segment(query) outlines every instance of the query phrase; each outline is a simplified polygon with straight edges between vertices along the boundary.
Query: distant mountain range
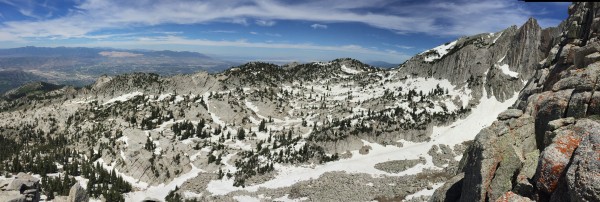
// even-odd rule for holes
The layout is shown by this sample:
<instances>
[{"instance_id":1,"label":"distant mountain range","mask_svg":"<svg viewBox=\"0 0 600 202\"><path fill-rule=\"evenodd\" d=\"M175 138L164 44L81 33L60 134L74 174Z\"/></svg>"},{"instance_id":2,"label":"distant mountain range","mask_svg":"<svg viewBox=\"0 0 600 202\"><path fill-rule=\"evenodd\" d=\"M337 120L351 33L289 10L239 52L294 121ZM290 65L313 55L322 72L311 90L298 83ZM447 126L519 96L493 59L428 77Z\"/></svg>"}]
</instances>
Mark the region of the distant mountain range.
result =
<instances>
[{"instance_id":1,"label":"distant mountain range","mask_svg":"<svg viewBox=\"0 0 600 202\"><path fill-rule=\"evenodd\" d=\"M193 73L198 71L217 72L238 64L212 58L201 53L185 51L174 51L128 50L109 48L58 47L40 47L28 46L18 48L0 49L0 77L4 78L0 84L0 93L28 82L37 81L45 81L57 84L67 84L80 86L90 84L98 77L105 74L112 75L134 72L141 72L156 73L162 75L169 75Z\"/></svg>"},{"instance_id":2,"label":"distant mountain range","mask_svg":"<svg viewBox=\"0 0 600 202\"><path fill-rule=\"evenodd\" d=\"M185 58L212 60L212 58L200 53L185 51L173 51L165 50L161 51L141 50L129 50L109 48L96 48L74 47L43 47L27 46L25 47L5 49L0 49L0 58L21 57L68 57L91 58L104 59L114 57L129 57L133 58L138 57L162 57ZM110 54L111 53L130 53L123 55Z\"/></svg>"}]
</instances>

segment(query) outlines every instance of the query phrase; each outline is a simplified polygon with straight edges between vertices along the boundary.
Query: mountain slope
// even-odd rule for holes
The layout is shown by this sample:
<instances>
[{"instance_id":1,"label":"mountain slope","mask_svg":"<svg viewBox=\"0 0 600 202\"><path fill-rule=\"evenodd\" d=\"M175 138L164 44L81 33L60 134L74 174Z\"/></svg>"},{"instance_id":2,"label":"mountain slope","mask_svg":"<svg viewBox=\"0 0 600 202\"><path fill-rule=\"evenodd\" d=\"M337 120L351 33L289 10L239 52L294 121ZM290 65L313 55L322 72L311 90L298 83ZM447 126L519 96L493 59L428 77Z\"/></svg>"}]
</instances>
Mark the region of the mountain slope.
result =
<instances>
[{"instance_id":1,"label":"mountain slope","mask_svg":"<svg viewBox=\"0 0 600 202\"><path fill-rule=\"evenodd\" d=\"M5 93L4 93L3 97L7 99L17 99L25 96L29 97L38 96L48 92L53 91L59 89L64 86L43 82L31 82L17 88L10 90Z\"/></svg>"},{"instance_id":2,"label":"mountain slope","mask_svg":"<svg viewBox=\"0 0 600 202\"><path fill-rule=\"evenodd\" d=\"M7 71L0 71L0 94L3 94L7 91L29 82L42 81L46 81L46 79L31 73L26 72L17 70L13 71L9 70Z\"/></svg>"}]
</instances>

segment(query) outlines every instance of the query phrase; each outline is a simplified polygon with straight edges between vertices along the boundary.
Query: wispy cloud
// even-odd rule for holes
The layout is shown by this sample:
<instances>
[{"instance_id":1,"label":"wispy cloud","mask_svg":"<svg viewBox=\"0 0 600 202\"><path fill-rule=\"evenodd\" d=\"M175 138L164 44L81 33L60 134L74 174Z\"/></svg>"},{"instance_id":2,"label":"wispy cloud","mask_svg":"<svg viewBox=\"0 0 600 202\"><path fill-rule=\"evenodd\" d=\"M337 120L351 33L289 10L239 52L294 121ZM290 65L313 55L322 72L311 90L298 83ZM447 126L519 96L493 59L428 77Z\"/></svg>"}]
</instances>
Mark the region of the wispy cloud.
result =
<instances>
[{"instance_id":1,"label":"wispy cloud","mask_svg":"<svg viewBox=\"0 0 600 202\"><path fill-rule=\"evenodd\" d=\"M316 24L313 24L309 27L312 27L314 29L327 29L328 27L328 26L323 24L319 24L315 23Z\"/></svg>"},{"instance_id":2,"label":"wispy cloud","mask_svg":"<svg viewBox=\"0 0 600 202\"><path fill-rule=\"evenodd\" d=\"M258 35L258 33L253 31L250 31L252 32L248 32L253 35Z\"/></svg>"},{"instance_id":3,"label":"wispy cloud","mask_svg":"<svg viewBox=\"0 0 600 202\"><path fill-rule=\"evenodd\" d=\"M397 44L383 43L381 44L385 46L400 48L401 49L412 49L416 47L412 46L402 45Z\"/></svg>"},{"instance_id":4,"label":"wispy cloud","mask_svg":"<svg viewBox=\"0 0 600 202\"><path fill-rule=\"evenodd\" d=\"M363 1L344 1L340 0L324 1L309 1L293 2L277 0L238 0L216 1L186 1L182 0L166 1L83 0L69 14L51 19L8 21L0 25L0 32L21 37L80 37L93 32L105 29L160 25L169 23L182 24L191 24L217 22L226 22L249 25L248 21L254 19L254 23L261 26L274 26L278 20L298 20L315 22L314 28L324 28L323 23L352 22L365 24L374 27L391 30L398 33L423 33L431 35L456 36L467 35L484 32L497 31L511 25L525 22L532 12L518 7L517 2L488 0L477 1L459 0L452 2L425 0L408 4L403 1L385 0ZM25 15L38 16L36 13L28 12L24 6L19 6ZM549 24L557 22L550 19L537 19L541 22ZM0 0L9 5L17 5L14 1ZM377 12L364 12L370 8L379 10Z\"/></svg>"},{"instance_id":5,"label":"wispy cloud","mask_svg":"<svg viewBox=\"0 0 600 202\"><path fill-rule=\"evenodd\" d=\"M277 23L275 21L267 20L256 20L255 23L256 24L260 26L263 26L268 27L273 26Z\"/></svg>"},{"instance_id":6,"label":"wispy cloud","mask_svg":"<svg viewBox=\"0 0 600 202\"><path fill-rule=\"evenodd\" d=\"M211 30L207 31L202 31L205 33L219 33L232 34L237 33L237 31L231 30Z\"/></svg>"}]
</instances>

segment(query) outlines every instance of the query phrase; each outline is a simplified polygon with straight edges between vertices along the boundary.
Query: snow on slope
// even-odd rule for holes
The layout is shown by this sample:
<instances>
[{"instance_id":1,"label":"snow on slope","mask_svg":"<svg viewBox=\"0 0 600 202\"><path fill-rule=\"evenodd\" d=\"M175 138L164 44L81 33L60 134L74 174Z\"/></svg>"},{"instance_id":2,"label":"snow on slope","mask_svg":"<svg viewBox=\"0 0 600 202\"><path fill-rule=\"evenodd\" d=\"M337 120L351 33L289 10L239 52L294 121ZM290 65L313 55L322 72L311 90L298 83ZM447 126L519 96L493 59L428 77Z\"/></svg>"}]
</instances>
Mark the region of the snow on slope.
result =
<instances>
[{"instance_id":1,"label":"snow on slope","mask_svg":"<svg viewBox=\"0 0 600 202\"><path fill-rule=\"evenodd\" d=\"M504 65L499 65L498 67L502 72L502 73L512 77L517 78L518 76L518 72L511 71L508 64L502 64Z\"/></svg>"},{"instance_id":2,"label":"snow on slope","mask_svg":"<svg viewBox=\"0 0 600 202\"><path fill-rule=\"evenodd\" d=\"M362 72L363 71L355 70L356 69L351 69L349 68L344 65L342 65L341 68L341 70L349 74L357 74Z\"/></svg>"},{"instance_id":3,"label":"snow on slope","mask_svg":"<svg viewBox=\"0 0 600 202\"><path fill-rule=\"evenodd\" d=\"M456 45L457 41L452 41L454 42L449 42L451 43L441 45L434 48L426 51L418 55L420 55L431 51L435 52L432 54L428 54L424 59L424 61L429 62L431 62L437 59L439 59L441 58L448 53L448 51L452 49Z\"/></svg>"},{"instance_id":4,"label":"snow on slope","mask_svg":"<svg viewBox=\"0 0 600 202\"><path fill-rule=\"evenodd\" d=\"M499 32L501 33L492 41L492 43L496 43L497 40L502 36L503 32Z\"/></svg>"},{"instance_id":5,"label":"snow on slope","mask_svg":"<svg viewBox=\"0 0 600 202\"><path fill-rule=\"evenodd\" d=\"M317 178L326 172L337 171L345 171L349 173L365 173L370 174L374 177L412 175L422 172L424 168L433 169L442 169L435 167L431 161L431 156L427 154L431 146L438 144L446 144L452 146L474 138L482 128L489 126L494 121L499 114L513 104L517 100L517 92L509 99L504 102L499 102L496 98L492 96L488 98L484 90L483 96L478 106L472 109L471 114L464 119L461 119L448 126L438 127L433 127L432 139L434 140L430 142L406 144L402 148L390 145L384 146L379 144L363 141L365 145L372 146L372 151L365 155L358 154L358 151L352 151L352 157L350 158L328 163L322 165L302 166L282 166L276 163L275 167L278 172L275 178L261 184L244 187L234 187L231 180L213 180L207 185L207 190L214 195L223 195L238 190L257 191L260 187L269 188L277 188L290 186L301 181ZM427 159L427 164L419 164L409 169L399 173L391 174L374 168L374 164L394 160L417 159L422 156Z\"/></svg>"},{"instance_id":6,"label":"snow on slope","mask_svg":"<svg viewBox=\"0 0 600 202\"><path fill-rule=\"evenodd\" d=\"M498 115L512 105L517 100L518 94L516 91L512 97L504 102L500 102L493 96L488 98L485 90L483 90L483 95L478 106L472 109L470 115L464 119L459 120L450 125L441 127L434 127L432 134L432 142L435 144L442 144L455 145L469 140L473 140L480 130L488 126L495 121Z\"/></svg>"},{"instance_id":7,"label":"snow on slope","mask_svg":"<svg viewBox=\"0 0 600 202\"><path fill-rule=\"evenodd\" d=\"M113 98L104 103L103 105L107 105L118 101L120 102L124 102L137 96L140 96L144 94L136 90L136 92L128 93L129 94L124 94L118 97Z\"/></svg>"},{"instance_id":8,"label":"snow on slope","mask_svg":"<svg viewBox=\"0 0 600 202\"><path fill-rule=\"evenodd\" d=\"M504 64L500 65L496 65L502 72L504 74L512 77L517 78L519 73L517 72L511 71L508 64ZM497 62L500 63L505 59L506 55L502 58Z\"/></svg>"}]
</instances>

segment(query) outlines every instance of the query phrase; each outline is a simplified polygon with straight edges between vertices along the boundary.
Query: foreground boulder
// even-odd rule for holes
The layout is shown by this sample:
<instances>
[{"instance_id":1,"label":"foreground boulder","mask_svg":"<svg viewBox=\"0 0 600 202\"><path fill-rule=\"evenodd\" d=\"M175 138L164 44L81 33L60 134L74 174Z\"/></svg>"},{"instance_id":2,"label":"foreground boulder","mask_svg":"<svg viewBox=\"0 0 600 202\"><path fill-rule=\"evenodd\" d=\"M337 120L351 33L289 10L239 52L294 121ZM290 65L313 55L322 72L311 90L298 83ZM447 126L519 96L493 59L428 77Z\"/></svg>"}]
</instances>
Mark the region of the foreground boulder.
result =
<instances>
[{"instance_id":1,"label":"foreground boulder","mask_svg":"<svg viewBox=\"0 0 600 202\"><path fill-rule=\"evenodd\" d=\"M23 201L40 201L40 180L37 178L25 173L19 173L12 179L7 179L0 183L0 201L20 202Z\"/></svg>"}]
</instances>

